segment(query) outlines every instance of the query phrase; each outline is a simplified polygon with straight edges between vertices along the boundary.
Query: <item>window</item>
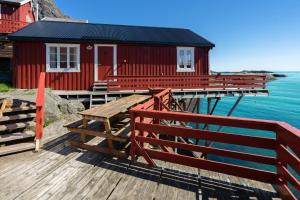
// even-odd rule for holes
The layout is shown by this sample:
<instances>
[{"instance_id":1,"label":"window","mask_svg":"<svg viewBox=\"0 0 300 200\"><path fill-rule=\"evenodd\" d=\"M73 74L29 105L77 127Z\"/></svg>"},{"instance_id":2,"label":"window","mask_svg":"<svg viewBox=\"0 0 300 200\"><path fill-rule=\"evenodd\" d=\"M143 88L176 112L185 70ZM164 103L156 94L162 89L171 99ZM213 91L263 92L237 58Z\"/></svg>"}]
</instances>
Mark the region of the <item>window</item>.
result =
<instances>
[{"instance_id":1,"label":"window","mask_svg":"<svg viewBox=\"0 0 300 200\"><path fill-rule=\"evenodd\" d=\"M193 72L195 71L194 66L194 48L192 47L177 47L177 72Z\"/></svg>"},{"instance_id":2,"label":"window","mask_svg":"<svg viewBox=\"0 0 300 200\"><path fill-rule=\"evenodd\" d=\"M46 71L49 72L80 72L80 45L76 44L46 44Z\"/></svg>"}]
</instances>

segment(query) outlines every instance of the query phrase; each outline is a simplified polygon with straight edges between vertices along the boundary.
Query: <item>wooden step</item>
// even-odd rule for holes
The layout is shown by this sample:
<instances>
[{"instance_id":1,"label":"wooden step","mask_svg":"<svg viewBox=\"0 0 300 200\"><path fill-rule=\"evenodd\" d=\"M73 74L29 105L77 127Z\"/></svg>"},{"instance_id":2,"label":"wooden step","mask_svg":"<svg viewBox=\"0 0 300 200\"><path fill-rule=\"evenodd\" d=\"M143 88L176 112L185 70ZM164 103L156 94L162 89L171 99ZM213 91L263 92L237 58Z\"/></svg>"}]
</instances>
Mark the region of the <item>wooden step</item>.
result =
<instances>
[{"instance_id":1,"label":"wooden step","mask_svg":"<svg viewBox=\"0 0 300 200\"><path fill-rule=\"evenodd\" d=\"M31 119L36 117L36 113L29 113L27 114L22 114L7 116L0 117L0 124L3 124L5 122L10 123L8 122L20 120Z\"/></svg>"},{"instance_id":2,"label":"wooden step","mask_svg":"<svg viewBox=\"0 0 300 200\"><path fill-rule=\"evenodd\" d=\"M29 138L33 138L35 135L36 134L32 131L23 131L25 132L20 132L8 134L0 135L0 143L12 141L25 139Z\"/></svg>"},{"instance_id":3,"label":"wooden step","mask_svg":"<svg viewBox=\"0 0 300 200\"><path fill-rule=\"evenodd\" d=\"M107 86L107 82L94 82L94 84L92 85L97 86Z\"/></svg>"},{"instance_id":4,"label":"wooden step","mask_svg":"<svg viewBox=\"0 0 300 200\"><path fill-rule=\"evenodd\" d=\"M20 143L12 145L4 146L0 147L0 156L1 156L14 153L25 151L31 150L35 149L35 142L28 142L24 143Z\"/></svg>"},{"instance_id":5,"label":"wooden step","mask_svg":"<svg viewBox=\"0 0 300 200\"><path fill-rule=\"evenodd\" d=\"M3 114L8 113L20 112L27 111L32 111L32 112L36 110L36 106L25 106L23 107L15 107L4 109Z\"/></svg>"},{"instance_id":6,"label":"wooden step","mask_svg":"<svg viewBox=\"0 0 300 200\"><path fill-rule=\"evenodd\" d=\"M104 90L105 89L106 91L107 87L108 86L94 86L93 89L96 90Z\"/></svg>"},{"instance_id":7,"label":"wooden step","mask_svg":"<svg viewBox=\"0 0 300 200\"><path fill-rule=\"evenodd\" d=\"M25 122L13 123L4 125L0 125L0 132L6 131L10 131L10 132L18 129L27 128L35 126L35 122L31 121L27 122Z\"/></svg>"}]
</instances>

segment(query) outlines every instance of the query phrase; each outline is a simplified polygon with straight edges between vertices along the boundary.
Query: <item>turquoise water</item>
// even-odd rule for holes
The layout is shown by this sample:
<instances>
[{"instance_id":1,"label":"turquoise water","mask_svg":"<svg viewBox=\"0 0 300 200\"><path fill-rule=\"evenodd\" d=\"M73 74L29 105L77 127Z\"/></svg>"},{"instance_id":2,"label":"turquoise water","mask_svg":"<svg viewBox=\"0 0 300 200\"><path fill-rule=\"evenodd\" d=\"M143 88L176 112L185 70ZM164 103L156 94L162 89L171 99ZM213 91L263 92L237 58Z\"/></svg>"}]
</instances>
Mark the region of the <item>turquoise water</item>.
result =
<instances>
[{"instance_id":1,"label":"turquoise water","mask_svg":"<svg viewBox=\"0 0 300 200\"><path fill-rule=\"evenodd\" d=\"M270 95L265 97L244 97L234 112L232 116L238 117L242 117L274 120L283 121L288 123L300 129L300 72L283 72L289 77L282 78L278 78L277 80L269 82L267 85ZM226 115L230 108L234 103L237 97L227 97L222 99L216 109L214 114L219 115Z\"/></svg>"},{"instance_id":2,"label":"turquoise water","mask_svg":"<svg viewBox=\"0 0 300 200\"><path fill-rule=\"evenodd\" d=\"M269 96L253 97L244 97L234 112L232 116L237 117L241 117L273 120L284 121L299 129L300 129L300 72L279 72L287 75L287 76L268 83L267 87L270 93ZM246 152L263 155L275 156L275 152L268 150L235 145L230 145L222 143L214 143L213 146L215 147ZM242 165L255 168L273 171L277 169L268 165L261 164L223 157L209 155L209 159L230 163ZM226 127L221 131L226 132L237 133L242 134L275 138L275 134L271 132L236 128ZM221 115L225 116L236 101L237 97L224 97L219 103L213 115ZM206 102L201 102L201 113L205 113L207 104ZM216 130L216 127L210 127L210 130Z\"/></svg>"}]
</instances>

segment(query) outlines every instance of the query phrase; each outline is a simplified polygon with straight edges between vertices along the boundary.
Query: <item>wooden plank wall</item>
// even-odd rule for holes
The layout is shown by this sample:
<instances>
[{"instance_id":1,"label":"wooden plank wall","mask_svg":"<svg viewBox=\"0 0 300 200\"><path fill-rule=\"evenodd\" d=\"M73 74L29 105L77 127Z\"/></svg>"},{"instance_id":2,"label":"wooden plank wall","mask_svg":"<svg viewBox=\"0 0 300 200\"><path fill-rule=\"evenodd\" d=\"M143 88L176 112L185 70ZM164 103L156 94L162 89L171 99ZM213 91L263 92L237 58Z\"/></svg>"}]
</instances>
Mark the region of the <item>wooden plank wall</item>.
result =
<instances>
[{"instance_id":1,"label":"wooden plank wall","mask_svg":"<svg viewBox=\"0 0 300 200\"><path fill-rule=\"evenodd\" d=\"M142 76L151 75L204 75L208 74L208 49L200 48L195 48L195 73L191 72L188 73L176 72L177 64L177 52L176 47L164 46L148 46L126 45L118 45L118 75L144 75Z\"/></svg>"},{"instance_id":2,"label":"wooden plank wall","mask_svg":"<svg viewBox=\"0 0 300 200\"><path fill-rule=\"evenodd\" d=\"M183 75L204 75L208 74L208 49L195 48L195 73L180 73L176 72L177 58L177 52L176 47L156 46L121 45L117 45L117 57L118 75ZM45 72L46 64L46 47L45 43L39 42L31 42L17 42L14 44L13 73L13 84L16 88L29 89L37 87L37 82L40 72ZM85 43L81 43L80 57L81 67L81 72L65 73L46 73L46 86L55 90L90 90L94 81L94 48L90 50L86 49L88 45L94 46L94 44Z\"/></svg>"},{"instance_id":3,"label":"wooden plank wall","mask_svg":"<svg viewBox=\"0 0 300 200\"><path fill-rule=\"evenodd\" d=\"M13 48L11 43L4 43L2 48L0 48L0 57L3 58L12 58L13 52Z\"/></svg>"},{"instance_id":4,"label":"wooden plank wall","mask_svg":"<svg viewBox=\"0 0 300 200\"><path fill-rule=\"evenodd\" d=\"M18 11L18 6L16 5L6 4L2 3L1 12L1 19L17 21L19 21L20 17L20 13Z\"/></svg>"},{"instance_id":5,"label":"wooden plank wall","mask_svg":"<svg viewBox=\"0 0 300 200\"><path fill-rule=\"evenodd\" d=\"M34 17L30 3L27 3L21 6L9 4L2 3L1 15L1 19L8 20L16 21L27 22L26 17L27 16L31 18L32 22L34 21Z\"/></svg>"},{"instance_id":6,"label":"wooden plank wall","mask_svg":"<svg viewBox=\"0 0 300 200\"><path fill-rule=\"evenodd\" d=\"M13 85L17 88L26 89L37 88L38 79L40 72L45 72L46 68L46 46L44 43L34 42L18 42L14 44L13 72ZM86 48L89 44L81 44L81 52L80 56L81 64L81 72L63 73L46 73L46 87L51 88L55 90L89 90L94 82L94 51Z\"/></svg>"}]
</instances>

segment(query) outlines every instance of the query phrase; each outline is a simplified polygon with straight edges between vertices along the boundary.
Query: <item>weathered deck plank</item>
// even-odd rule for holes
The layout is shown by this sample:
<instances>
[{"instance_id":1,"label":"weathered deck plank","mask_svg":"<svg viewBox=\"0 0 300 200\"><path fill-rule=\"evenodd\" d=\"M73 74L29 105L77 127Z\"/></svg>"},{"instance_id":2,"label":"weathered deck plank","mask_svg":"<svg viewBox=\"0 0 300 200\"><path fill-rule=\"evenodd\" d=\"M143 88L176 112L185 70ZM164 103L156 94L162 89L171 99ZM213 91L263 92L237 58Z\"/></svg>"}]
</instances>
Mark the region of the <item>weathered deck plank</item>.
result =
<instances>
[{"instance_id":1,"label":"weathered deck plank","mask_svg":"<svg viewBox=\"0 0 300 200\"><path fill-rule=\"evenodd\" d=\"M80 151L73 147L67 146L62 142L57 142L48 147L42 152L38 154L27 152L17 155L13 155L5 157L0 157L0 199L62 199L66 200L71 199L143 199L141 200L154 199L198 199L198 196L202 196L202 199L251 199L275 199L276 194L271 185L249 180L212 172L204 170L200 170L201 179L198 179L198 170L196 169L164 162L156 161L159 167L163 167L163 171L159 168L147 168L143 163L141 158L137 164L130 164L130 160L115 159L102 154L85 151Z\"/></svg>"}]
</instances>

